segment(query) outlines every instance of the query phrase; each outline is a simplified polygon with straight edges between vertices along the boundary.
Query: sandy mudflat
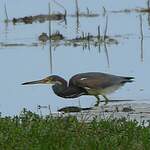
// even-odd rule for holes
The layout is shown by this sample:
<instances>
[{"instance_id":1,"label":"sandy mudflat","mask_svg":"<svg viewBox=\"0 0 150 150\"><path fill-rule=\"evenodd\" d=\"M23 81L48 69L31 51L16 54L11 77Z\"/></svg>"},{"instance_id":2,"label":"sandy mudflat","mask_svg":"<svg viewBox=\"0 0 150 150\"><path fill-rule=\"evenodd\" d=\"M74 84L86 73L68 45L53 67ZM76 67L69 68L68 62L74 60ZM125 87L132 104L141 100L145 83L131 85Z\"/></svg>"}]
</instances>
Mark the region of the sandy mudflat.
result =
<instances>
[{"instance_id":1,"label":"sandy mudflat","mask_svg":"<svg viewBox=\"0 0 150 150\"><path fill-rule=\"evenodd\" d=\"M62 115L67 116L68 114L71 115L77 115L79 120L91 121L96 115L97 119L105 119L122 118L124 117L128 119L126 120L135 120L139 122L139 124L141 124L147 126L150 124L150 103L143 103L135 102L131 103L131 102L129 103L122 103L118 104L110 103L106 105L102 105L102 104L98 107L94 107L90 109L92 110L88 110L75 113L65 113Z\"/></svg>"}]
</instances>

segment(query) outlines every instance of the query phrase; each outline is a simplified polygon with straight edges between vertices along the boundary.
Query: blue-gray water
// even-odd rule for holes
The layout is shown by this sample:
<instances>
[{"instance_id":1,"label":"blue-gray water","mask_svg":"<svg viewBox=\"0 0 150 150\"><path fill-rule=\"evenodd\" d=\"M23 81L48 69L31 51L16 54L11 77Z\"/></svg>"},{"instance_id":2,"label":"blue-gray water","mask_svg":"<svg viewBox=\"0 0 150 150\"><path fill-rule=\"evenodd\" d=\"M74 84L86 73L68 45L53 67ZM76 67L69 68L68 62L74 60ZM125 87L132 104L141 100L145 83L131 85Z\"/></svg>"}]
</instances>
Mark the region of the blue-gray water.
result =
<instances>
[{"instance_id":1,"label":"blue-gray water","mask_svg":"<svg viewBox=\"0 0 150 150\"><path fill-rule=\"evenodd\" d=\"M142 102L144 101L149 102L150 98L149 86L150 80L150 73L149 66L150 60L149 39L150 27L148 21L148 13L139 13L134 11L129 13L113 13L110 11L117 11L126 9L145 8L147 7L147 1L132 1L126 0L118 1L106 0L108 1L90 0L80 0L79 5L80 11L86 11L87 6L92 13L98 13L99 17L88 18L84 17L80 17L79 30L77 34L76 18L74 17L67 16L67 25L63 22L56 21L52 23L52 33L59 31L68 39L70 38L74 38L84 32L96 35L98 25L100 25L102 35L105 28L106 16L108 16L108 28L107 35L111 36L117 39L119 43L118 45L113 44L111 45L107 45L107 50L109 58L109 65L108 63L106 50L102 44L100 53L98 47L91 46L90 50L87 49L83 50L82 47L62 46L56 47L56 49L52 48L52 72L65 78L68 79L73 75L80 72L85 72L94 71L105 72L118 75L131 76L135 76L135 83L127 84L119 90L109 96L110 99L133 99ZM20 46L0 47L0 66L1 70L0 77L0 111L5 115L11 115L18 114L22 109L24 107L31 110L36 111L37 105L50 105L53 112L54 112L59 108L70 105L79 105L79 100L81 106L86 107L90 106L95 103L95 97L84 96L70 101L56 96L51 89L50 86L45 85L23 86L20 83L32 80L40 79L49 75L50 73L50 64L49 45L48 42L45 46ZM12 23L5 24L4 21L5 17L4 8L5 0L0 1L0 42L11 44L18 43L23 43L29 45L33 43L38 43L39 45L38 36L43 32L48 33L49 22L44 23L22 24L13 25ZM31 0L22 1L16 0L7 0L6 5L9 19L33 15L44 14L48 14L48 0L43 1ZM68 14L75 14L75 0L69 1L65 0L58 1L66 8ZM140 14L142 17L142 23L144 37L143 42L143 58L141 58L141 51ZM51 0L51 6L52 12L63 12L63 9L58 6ZM106 10L106 15L103 17L103 6Z\"/></svg>"}]
</instances>

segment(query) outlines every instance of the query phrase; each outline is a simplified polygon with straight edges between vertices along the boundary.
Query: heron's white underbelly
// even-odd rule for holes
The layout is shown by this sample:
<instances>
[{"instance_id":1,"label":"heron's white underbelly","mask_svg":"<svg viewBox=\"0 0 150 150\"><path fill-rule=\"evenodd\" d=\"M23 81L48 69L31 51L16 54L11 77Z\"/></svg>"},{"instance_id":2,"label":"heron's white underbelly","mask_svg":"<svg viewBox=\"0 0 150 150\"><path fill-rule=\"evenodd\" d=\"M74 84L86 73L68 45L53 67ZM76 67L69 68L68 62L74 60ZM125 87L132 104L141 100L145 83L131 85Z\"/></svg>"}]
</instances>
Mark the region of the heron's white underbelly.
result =
<instances>
[{"instance_id":1,"label":"heron's white underbelly","mask_svg":"<svg viewBox=\"0 0 150 150\"><path fill-rule=\"evenodd\" d=\"M85 88L88 92L88 94L93 95L100 95L105 94L103 95L112 93L117 90L122 86L120 85L115 85L113 86L102 89L91 89L87 87Z\"/></svg>"}]
</instances>

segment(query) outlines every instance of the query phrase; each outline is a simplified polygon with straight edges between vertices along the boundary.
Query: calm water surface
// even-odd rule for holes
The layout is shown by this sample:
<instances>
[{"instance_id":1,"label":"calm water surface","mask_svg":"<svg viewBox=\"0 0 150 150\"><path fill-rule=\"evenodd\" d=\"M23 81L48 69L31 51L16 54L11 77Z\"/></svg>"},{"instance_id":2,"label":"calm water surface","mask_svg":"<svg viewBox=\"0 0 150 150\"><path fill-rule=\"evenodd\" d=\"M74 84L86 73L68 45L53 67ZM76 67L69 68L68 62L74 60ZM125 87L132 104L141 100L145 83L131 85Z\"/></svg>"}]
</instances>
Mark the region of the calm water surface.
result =
<instances>
[{"instance_id":1,"label":"calm water surface","mask_svg":"<svg viewBox=\"0 0 150 150\"><path fill-rule=\"evenodd\" d=\"M60 2L66 9L68 13L67 20L67 25L63 22L58 21L52 22L52 33L59 31L68 39L74 38L82 34L82 32L89 33L93 35L97 35L97 28L99 24L101 28L101 33L103 33L105 29L106 16L108 16L108 28L107 35L112 37L118 40L118 44L107 45L107 52L102 44L99 52L98 47L91 46L89 51L88 49L83 50L81 46L77 47L69 46L66 47L62 45L55 48L52 47L52 74L56 74L62 76L68 80L73 75L80 72L85 72L94 71L105 72L113 74L128 76L134 76L136 81L131 84L127 84L119 90L108 97L111 99L131 99L136 100L139 102L150 102L150 91L149 93L150 73L149 67L150 59L150 52L149 48L150 36L150 28L147 13L141 13L144 38L142 42L143 46L143 52L141 52L140 14L134 11L129 13L112 13L112 11L118 11L126 9L145 8L147 7L147 1L140 1L136 0L132 1L127 0L117 1L108 0L106 1L93 0L92 2L89 0L80 0L79 5L80 11L86 11L87 6L92 13L99 13L98 17L89 18L83 17L79 17L79 27L77 32L76 18L68 16L75 13L75 1L60 0ZM11 115L18 114L22 109L24 107L33 111L37 112L37 105L50 105L53 112L56 112L58 108L73 105L79 105L79 100L82 107L87 107L92 105L96 102L94 97L85 96L69 101L56 96L51 89L51 87L46 85L24 86L21 85L22 82L39 79L50 75L50 62L49 45L48 41L43 47L38 40L38 36L43 32L49 33L48 26L49 22L28 24L27 25L21 24L13 25L12 23L4 24L5 14L4 5L6 1L2 0L0 6L0 20L1 24L0 31L0 43L11 44L18 44L23 43L28 45L26 46L18 46L0 47L0 66L1 70L0 81L0 111L5 115ZM48 0L43 1L31 0L22 1L16 0L7 0L6 5L9 19L33 15L43 14L47 14L48 10ZM54 12L63 12L63 9L58 6L51 0L52 10ZM103 17L103 6L106 10L106 15ZM31 46L32 43L37 43L39 46ZM30 6L35 5L35 8Z\"/></svg>"}]
</instances>

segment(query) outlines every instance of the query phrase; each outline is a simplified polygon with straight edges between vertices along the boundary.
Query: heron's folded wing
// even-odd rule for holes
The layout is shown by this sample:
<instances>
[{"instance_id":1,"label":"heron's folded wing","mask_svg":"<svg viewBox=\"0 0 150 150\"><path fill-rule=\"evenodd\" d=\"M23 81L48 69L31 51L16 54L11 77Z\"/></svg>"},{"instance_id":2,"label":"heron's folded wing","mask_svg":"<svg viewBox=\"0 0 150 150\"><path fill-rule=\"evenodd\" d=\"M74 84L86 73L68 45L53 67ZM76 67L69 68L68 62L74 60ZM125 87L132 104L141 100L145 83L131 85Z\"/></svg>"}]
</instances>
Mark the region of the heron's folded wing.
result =
<instances>
[{"instance_id":1,"label":"heron's folded wing","mask_svg":"<svg viewBox=\"0 0 150 150\"><path fill-rule=\"evenodd\" d=\"M86 77L82 76L75 76L70 80L70 84L74 86L79 87L86 89L88 88L91 89L102 89L112 86L116 84L120 84L122 80L120 77L115 76L111 76L107 75L109 76L105 75L107 76L84 76Z\"/></svg>"}]
</instances>

